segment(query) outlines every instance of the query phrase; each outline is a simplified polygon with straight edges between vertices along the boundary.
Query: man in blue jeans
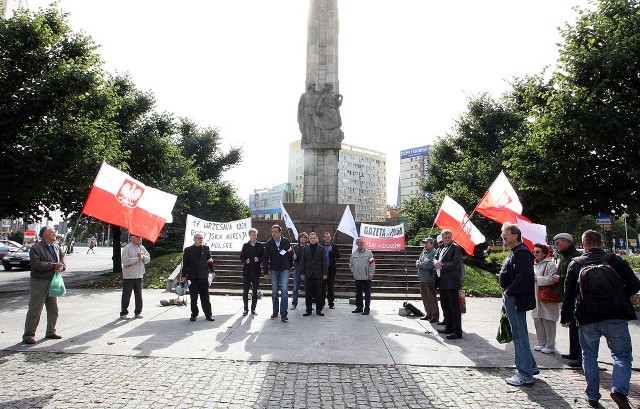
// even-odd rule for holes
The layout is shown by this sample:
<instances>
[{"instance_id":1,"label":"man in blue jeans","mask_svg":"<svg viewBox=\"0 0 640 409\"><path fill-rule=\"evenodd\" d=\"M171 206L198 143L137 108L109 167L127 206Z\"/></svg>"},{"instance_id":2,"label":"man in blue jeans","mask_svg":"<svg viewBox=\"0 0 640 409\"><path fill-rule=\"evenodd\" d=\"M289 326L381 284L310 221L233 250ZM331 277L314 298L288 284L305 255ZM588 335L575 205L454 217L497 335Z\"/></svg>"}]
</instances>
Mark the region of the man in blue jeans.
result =
<instances>
[{"instance_id":1,"label":"man in blue jeans","mask_svg":"<svg viewBox=\"0 0 640 409\"><path fill-rule=\"evenodd\" d=\"M507 383L514 386L529 385L534 383L533 376L539 373L530 345L526 317L526 311L532 310L536 307L535 290L535 279L533 265L534 258L530 250L521 242L521 232L517 225L510 223L503 223L501 236L504 242L511 250L502 267L499 277L504 305L511 327L515 353L515 359L516 373L511 377L506 379Z\"/></svg>"},{"instance_id":2,"label":"man in blue jeans","mask_svg":"<svg viewBox=\"0 0 640 409\"><path fill-rule=\"evenodd\" d=\"M272 226L271 231L272 238L267 241L264 246L263 270L267 279L271 278L272 286L272 296L273 312L271 316L272 319L277 317L280 312L282 322L288 322L288 286L290 271L293 266L293 250L288 239L281 235L282 228L277 224ZM281 294L279 303L278 290Z\"/></svg>"},{"instance_id":3,"label":"man in blue jeans","mask_svg":"<svg viewBox=\"0 0 640 409\"><path fill-rule=\"evenodd\" d=\"M561 326L568 327L574 317L578 324L579 339L582 350L582 363L587 385L586 390L587 401L591 407L599 407L599 370L597 360L601 336L605 337L613 359L613 367L611 397L620 408L632 408L627 397L630 385L632 354L632 345L627 321L637 319L629 298L640 290L640 281L626 261L616 255L604 253L601 234L593 230L586 230L582 236L582 246L586 250L584 255L573 259L568 269L566 278L563 305L575 305L575 309L561 309ZM620 284L604 285L595 281L598 276L603 277L608 275L619 280L611 280ZM584 266L606 264L610 269L598 267L598 271L585 269L582 275ZM595 284L591 288L590 279ZM590 293L591 289L595 289L594 293Z\"/></svg>"}]
</instances>

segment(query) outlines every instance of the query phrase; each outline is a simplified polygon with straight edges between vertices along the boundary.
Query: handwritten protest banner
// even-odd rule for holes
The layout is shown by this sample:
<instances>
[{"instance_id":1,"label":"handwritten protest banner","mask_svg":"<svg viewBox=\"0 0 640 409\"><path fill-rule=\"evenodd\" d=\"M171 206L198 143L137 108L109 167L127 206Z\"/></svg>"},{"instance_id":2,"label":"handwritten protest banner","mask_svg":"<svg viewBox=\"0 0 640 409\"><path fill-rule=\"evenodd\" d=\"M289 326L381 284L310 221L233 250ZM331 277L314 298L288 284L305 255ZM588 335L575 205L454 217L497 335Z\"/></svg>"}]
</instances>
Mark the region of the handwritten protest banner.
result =
<instances>
[{"instance_id":1,"label":"handwritten protest banner","mask_svg":"<svg viewBox=\"0 0 640 409\"><path fill-rule=\"evenodd\" d=\"M211 251L240 251L243 245L248 239L248 230L252 227L251 218L227 222L215 222L203 220L191 215L187 215L184 242L183 248L193 244L193 236L197 233L203 234L203 245L209 246Z\"/></svg>"},{"instance_id":2,"label":"handwritten protest banner","mask_svg":"<svg viewBox=\"0 0 640 409\"><path fill-rule=\"evenodd\" d=\"M364 240L364 247L374 251L388 251L405 250L405 241L404 224L392 226L379 226L362 223L360 227L360 235Z\"/></svg>"}]
</instances>

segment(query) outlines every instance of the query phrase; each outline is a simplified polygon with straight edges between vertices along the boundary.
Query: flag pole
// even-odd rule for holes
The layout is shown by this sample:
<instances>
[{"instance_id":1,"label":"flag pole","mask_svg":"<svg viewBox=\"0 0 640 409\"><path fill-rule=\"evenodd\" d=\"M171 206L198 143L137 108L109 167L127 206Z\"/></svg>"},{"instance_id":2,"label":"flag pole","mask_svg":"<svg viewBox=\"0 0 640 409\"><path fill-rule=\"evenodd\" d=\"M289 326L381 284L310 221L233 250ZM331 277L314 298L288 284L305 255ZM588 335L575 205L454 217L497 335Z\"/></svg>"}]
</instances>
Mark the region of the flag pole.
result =
<instances>
[{"instance_id":1,"label":"flag pole","mask_svg":"<svg viewBox=\"0 0 640 409\"><path fill-rule=\"evenodd\" d=\"M74 227L72 231L68 241L64 240L63 243L64 253L66 254L68 249L67 246L68 246L70 242L72 237L74 237L75 232L79 224L79 222L83 213L81 211L78 215L78 218Z\"/></svg>"}]
</instances>

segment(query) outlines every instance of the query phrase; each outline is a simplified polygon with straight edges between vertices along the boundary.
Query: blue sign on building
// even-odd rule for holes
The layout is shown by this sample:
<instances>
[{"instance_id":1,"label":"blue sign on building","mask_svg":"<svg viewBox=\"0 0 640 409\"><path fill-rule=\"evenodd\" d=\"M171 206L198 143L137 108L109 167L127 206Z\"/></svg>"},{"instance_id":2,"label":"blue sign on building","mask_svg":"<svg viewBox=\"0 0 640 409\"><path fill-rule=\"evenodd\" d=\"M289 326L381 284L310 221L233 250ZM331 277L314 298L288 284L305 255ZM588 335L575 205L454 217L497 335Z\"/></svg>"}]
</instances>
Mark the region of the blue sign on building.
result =
<instances>
[{"instance_id":1,"label":"blue sign on building","mask_svg":"<svg viewBox=\"0 0 640 409\"><path fill-rule=\"evenodd\" d=\"M425 145L427 146L424 146L402 150L400 153L400 158L403 159L411 157L428 155L429 151L429 145Z\"/></svg>"}]
</instances>

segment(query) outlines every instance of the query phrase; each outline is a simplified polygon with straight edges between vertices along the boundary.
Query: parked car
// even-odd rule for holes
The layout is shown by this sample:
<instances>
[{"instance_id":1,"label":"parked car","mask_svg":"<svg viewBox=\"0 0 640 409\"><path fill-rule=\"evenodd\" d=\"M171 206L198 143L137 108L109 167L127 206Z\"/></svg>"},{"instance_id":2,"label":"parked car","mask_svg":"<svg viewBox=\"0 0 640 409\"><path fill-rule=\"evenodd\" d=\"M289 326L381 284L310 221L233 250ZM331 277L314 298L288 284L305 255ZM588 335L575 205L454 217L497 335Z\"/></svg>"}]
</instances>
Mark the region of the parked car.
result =
<instances>
[{"instance_id":1,"label":"parked car","mask_svg":"<svg viewBox=\"0 0 640 409\"><path fill-rule=\"evenodd\" d=\"M15 267L16 268L30 269L30 260L29 251L32 245L21 246L17 251L5 255L2 259L2 264L5 270L10 270Z\"/></svg>"},{"instance_id":2,"label":"parked car","mask_svg":"<svg viewBox=\"0 0 640 409\"><path fill-rule=\"evenodd\" d=\"M5 256L6 255L19 249L22 247L19 243L9 240L0 240L0 258Z\"/></svg>"}]
</instances>

